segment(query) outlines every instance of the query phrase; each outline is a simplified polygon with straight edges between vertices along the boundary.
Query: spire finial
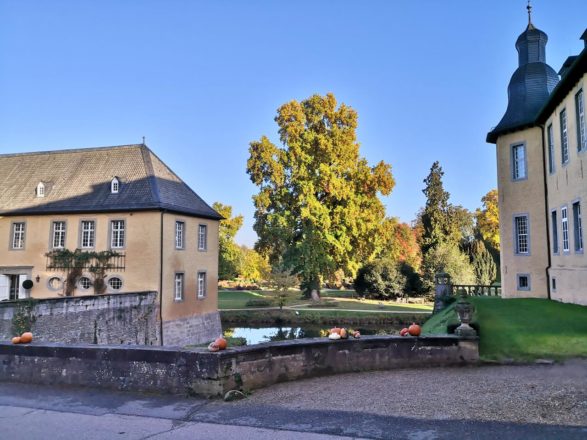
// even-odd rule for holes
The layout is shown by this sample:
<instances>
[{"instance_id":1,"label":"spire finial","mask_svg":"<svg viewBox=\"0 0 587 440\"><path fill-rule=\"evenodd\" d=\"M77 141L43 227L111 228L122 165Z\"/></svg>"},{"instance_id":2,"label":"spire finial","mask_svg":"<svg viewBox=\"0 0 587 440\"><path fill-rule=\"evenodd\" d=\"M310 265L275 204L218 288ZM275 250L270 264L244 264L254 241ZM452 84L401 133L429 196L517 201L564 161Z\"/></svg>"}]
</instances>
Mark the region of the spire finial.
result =
<instances>
[{"instance_id":1,"label":"spire finial","mask_svg":"<svg viewBox=\"0 0 587 440\"><path fill-rule=\"evenodd\" d=\"M142 144L145 145L145 136L142 136Z\"/></svg>"},{"instance_id":2,"label":"spire finial","mask_svg":"<svg viewBox=\"0 0 587 440\"><path fill-rule=\"evenodd\" d=\"M531 15L532 9L531 2L532 1L528 0L527 8L526 8L528 12L528 25L529 27L533 26L531 19Z\"/></svg>"}]
</instances>

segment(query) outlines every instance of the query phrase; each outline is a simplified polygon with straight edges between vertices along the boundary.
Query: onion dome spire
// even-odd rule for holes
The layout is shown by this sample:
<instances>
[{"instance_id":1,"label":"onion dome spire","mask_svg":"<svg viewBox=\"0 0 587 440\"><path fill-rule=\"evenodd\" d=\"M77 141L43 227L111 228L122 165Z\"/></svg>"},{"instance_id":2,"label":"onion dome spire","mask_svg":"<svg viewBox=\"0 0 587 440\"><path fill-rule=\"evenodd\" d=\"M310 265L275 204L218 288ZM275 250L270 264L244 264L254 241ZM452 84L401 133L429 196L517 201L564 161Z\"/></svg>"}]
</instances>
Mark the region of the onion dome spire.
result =
<instances>
[{"instance_id":1,"label":"onion dome spire","mask_svg":"<svg viewBox=\"0 0 587 440\"><path fill-rule=\"evenodd\" d=\"M508 88L508 106L504 116L499 123L487 136L487 141L495 143L498 136L507 132L516 131L532 124L538 113L559 81L558 75L546 62L546 46L548 39L547 34L533 26L531 15L532 7L528 2L528 26L516 40L516 48L518 52L518 67L512 76Z\"/></svg>"}]
</instances>

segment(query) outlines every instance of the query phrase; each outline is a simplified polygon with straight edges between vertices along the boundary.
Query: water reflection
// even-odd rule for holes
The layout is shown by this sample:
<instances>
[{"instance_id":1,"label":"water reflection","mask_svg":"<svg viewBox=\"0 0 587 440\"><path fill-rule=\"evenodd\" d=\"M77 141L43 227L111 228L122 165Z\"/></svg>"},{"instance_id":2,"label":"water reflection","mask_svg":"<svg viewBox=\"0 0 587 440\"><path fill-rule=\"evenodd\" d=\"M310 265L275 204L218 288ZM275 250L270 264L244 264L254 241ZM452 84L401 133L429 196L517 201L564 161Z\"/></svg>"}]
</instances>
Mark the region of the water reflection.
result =
<instances>
[{"instance_id":1,"label":"water reflection","mask_svg":"<svg viewBox=\"0 0 587 440\"><path fill-rule=\"evenodd\" d=\"M331 327L317 327L313 326L295 327L244 327L239 327L225 328L224 333L225 337L242 338L246 339L247 345L252 345L267 342L306 338L324 337L328 335L328 331ZM381 335L397 333L396 329L365 328L360 327L352 329L360 331L362 335L370 335L381 334Z\"/></svg>"}]
</instances>

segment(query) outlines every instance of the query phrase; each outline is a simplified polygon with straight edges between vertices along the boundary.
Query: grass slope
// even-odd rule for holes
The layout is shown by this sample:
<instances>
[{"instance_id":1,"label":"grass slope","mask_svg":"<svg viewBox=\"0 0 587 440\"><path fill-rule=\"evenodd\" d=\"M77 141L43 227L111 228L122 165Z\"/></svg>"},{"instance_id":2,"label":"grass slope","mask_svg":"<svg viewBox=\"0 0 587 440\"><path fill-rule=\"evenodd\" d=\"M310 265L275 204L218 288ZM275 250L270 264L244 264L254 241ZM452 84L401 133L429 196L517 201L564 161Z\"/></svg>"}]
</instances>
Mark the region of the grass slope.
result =
<instances>
[{"instance_id":1,"label":"grass slope","mask_svg":"<svg viewBox=\"0 0 587 440\"><path fill-rule=\"evenodd\" d=\"M476 319L481 327L480 338L480 356L485 359L498 359L533 360L539 358L561 359L568 357L587 357L587 307L539 299L504 299L488 297L476 297L471 299L476 309ZM430 318L423 327L423 332L430 334L446 333L446 325L457 320L453 306Z\"/></svg>"}]
</instances>

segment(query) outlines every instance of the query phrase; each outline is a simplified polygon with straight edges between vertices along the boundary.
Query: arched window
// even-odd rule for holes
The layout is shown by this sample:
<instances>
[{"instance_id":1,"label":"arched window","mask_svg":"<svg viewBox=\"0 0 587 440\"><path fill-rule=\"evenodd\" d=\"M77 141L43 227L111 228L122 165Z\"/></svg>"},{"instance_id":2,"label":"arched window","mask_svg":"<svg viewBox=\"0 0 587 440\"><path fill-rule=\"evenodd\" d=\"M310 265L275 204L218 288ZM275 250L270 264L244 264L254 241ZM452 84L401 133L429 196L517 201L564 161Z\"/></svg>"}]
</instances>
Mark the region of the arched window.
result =
<instances>
[{"instance_id":1,"label":"arched window","mask_svg":"<svg viewBox=\"0 0 587 440\"><path fill-rule=\"evenodd\" d=\"M36 189L36 196L39 197L44 197L45 195L45 186L43 182L39 182Z\"/></svg>"},{"instance_id":2,"label":"arched window","mask_svg":"<svg viewBox=\"0 0 587 440\"><path fill-rule=\"evenodd\" d=\"M116 177L114 177L111 182L111 193L115 194L119 193L120 187L120 182L118 178Z\"/></svg>"}]
</instances>

